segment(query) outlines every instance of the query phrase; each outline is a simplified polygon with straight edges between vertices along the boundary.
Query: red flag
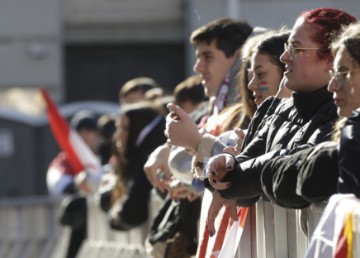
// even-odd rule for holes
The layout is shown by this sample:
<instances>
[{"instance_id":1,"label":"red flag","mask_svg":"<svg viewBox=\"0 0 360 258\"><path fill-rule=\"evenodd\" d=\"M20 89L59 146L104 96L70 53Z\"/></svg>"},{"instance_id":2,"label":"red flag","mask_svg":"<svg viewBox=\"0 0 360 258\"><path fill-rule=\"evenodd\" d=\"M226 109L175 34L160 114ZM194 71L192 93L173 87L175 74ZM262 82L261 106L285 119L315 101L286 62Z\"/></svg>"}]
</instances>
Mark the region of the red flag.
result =
<instances>
[{"instance_id":1,"label":"red flag","mask_svg":"<svg viewBox=\"0 0 360 258\"><path fill-rule=\"evenodd\" d=\"M46 103L47 109L47 114L49 122L50 127L56 140L62 151L64 151L68 156L73 170L77 173L81 172L84 168L84 166L77 155L73 146L71 142L69 141L71 129L67 121L62 117L57 108L55 104L50 97L47 92L43 89L39 89L42 96Z\"/></svg>"}]
</instances>

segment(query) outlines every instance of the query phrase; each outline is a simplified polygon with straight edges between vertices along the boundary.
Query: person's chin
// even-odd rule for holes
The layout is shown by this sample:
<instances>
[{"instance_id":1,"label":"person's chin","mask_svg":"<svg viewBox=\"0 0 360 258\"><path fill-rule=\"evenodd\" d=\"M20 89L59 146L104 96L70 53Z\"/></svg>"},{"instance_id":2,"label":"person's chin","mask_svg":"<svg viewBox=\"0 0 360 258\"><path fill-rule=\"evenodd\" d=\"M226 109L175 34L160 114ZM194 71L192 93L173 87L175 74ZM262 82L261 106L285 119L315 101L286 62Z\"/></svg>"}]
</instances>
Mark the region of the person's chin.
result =
<instances>
[{"instance_id":1,"label":"person's chin","mask_svg":"<svg viewBox=\"0 0 360 258\"><path fill-rule=\"evenodd\" d=\"M294 90L294 86L293 81L295 81L291 78L287 77L285 77L284 83L283 83L286 88L290 90Z\"/></svg>"},{"instance_id":2,"label":"person's chin","mask_svg":"<svg viewBox=\"0 0 360 258\"><path fill-rule=\"evenodd\" d=\"M217 92L218 91L213 89L215 89L214 85L208 82L204 85L205 89L205 93L207 97L211 97L216 96Z\"/></svg>"},{"instance_id":3,"label":"person's chin","mask_svg":"<svg viewBox=\"0 0 360 258\"><path fill-rule=\"evenodd\" d=\"M255 104L258 106L262 103L264 99L262 97L258 97L254 99Z\"/></svg>"}]
</instances>

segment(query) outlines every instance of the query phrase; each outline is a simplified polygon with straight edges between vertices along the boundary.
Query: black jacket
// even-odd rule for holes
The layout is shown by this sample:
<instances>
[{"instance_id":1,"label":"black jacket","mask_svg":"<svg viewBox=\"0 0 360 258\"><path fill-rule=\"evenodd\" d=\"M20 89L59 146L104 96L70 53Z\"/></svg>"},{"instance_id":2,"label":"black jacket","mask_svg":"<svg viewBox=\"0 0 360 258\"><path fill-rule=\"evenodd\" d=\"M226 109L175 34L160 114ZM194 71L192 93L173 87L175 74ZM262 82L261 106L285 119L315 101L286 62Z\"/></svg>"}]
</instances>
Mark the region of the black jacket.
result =
<instances>
[{"instance_id":1,"label":"black jacket","mask_svg":"<svg viewBox=\"0 0 360 258\"><path fill-rule=\"evenodd\" d=\"M152 186L147 179L143 169L144 165L152 151L166 140L164 135L165 125L165 118L162 118L160 122L152 129L140 145L135 150L136 155L129 160L129 167L131 171L131 176L127 186L127 197L122 204L122 208L119 221L115 221L110 218L109 224L112 229L121 230L128 230L140 225L148 219L148 213L149 207L148 205Z\"/></svg>"},{"instance_id":2,"label":"black jacket","mask_svg":"<svg viewBox=\"0 0 360 258\"><path fill-rule=\"evenodd\" d=\"M273 96L270 96L260 104L251 120L251 121L247 129L246 136L243 142L241 148L242 152L245 148L252 140L256 135L257 134L259 129L261 129L268 117L273 114L273 113L280 101L280 99Z\"/></svg>"},{"instance_id":3,"label":"black jacket","mask_svg":"<svg viewBox=\"0 0 360 258\"><path fill-rule=\"evenodd\" d=\"M267 197L279 205L288 208L301 208L313 203L321 202L328 199L332 194L336 193L336 186L338 177L337 154L337 144L334 142L324 142L315 146L299 151L295 154L275 157L275 158L266 162L262 170L262 184L270 189L266 189Z\"/></svg>"},{"instance_id":4,"label":"black jacket","mask_svg":"<svg viewBox=\"0 0 360 258\"><path fill-rule=\"evenodd\" d=\"M264 175L264 180L261 180L262 169L268 161L280 155L291 154L295 153L300 150L313 146L329 139L333 125L337 119L336 108L332 100L331 94L327 90L326 85L320 89L310 93L293 93L292 98L282 100L278 105L273 114L269 116L262 128L258 130L257 134L245 148L240 155L236 157L237 163L232 171L229 171L222 181L231 182L231 187L225 190L219 192L224 198L231 199L236 199L239 206L249 206L256 202L262 194L278 203L272 192L272 175ZM295 191L296 185L296 179L294 187L288 191Z\"/></svg>"},{"instance_id":5,"label":"black jacket","mask_svg":"<svg viewBox=\"0 0 360 258\"><path fill-rule=\"evenodd\" d=\"M342 131L339 150L339 172L338 191L341 193L354 193L359 199L360 195L360 109L358 109L352 113L352 115L348 118Z\"/></svg>"}]
</instances>

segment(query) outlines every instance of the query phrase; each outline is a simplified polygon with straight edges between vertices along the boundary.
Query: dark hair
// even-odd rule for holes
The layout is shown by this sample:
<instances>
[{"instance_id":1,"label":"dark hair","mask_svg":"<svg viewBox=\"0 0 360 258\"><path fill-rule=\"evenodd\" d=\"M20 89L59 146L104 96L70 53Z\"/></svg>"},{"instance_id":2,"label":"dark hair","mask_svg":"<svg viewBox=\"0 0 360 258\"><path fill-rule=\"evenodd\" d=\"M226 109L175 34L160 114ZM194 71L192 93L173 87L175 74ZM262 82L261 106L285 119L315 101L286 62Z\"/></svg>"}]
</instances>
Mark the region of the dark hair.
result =
<instances>
[{"instance_id":1,"label":"dark hair","mask_svg":"<svg viewBox=\"0 0 360 258\"><path fill-rule=\"evenodd\" d=\"M139 102L135 104L130 104L123 108L122 109L118 118L121 118L125 116L129 119L128 135L125 148L125 153L117 153L119 158L118 163L118 173L125 182L130 178L130 172L129 166L132 166L137 160L137 156L138 152L147 151L149 155L154 149L167 140L164 135L165 123L165 119L163 115L162 116L158 107L148 102ZM158 125L162 128L158 130L150 130L151 137L146 137L141 143L137 145L137 140L142 130L148 125L156 119L159 115L159 120L160 118Z\"/></svg>"},{"instance_id":2,"label":"dark hair","mask_svg":"<svg viewBox=\"0 0 360 258\"><path fill-rule=\"evenodd\" d=\"M221 19L215 20L197 29L191 34L190 39L190 43L196 46L200 43L204 43L209 44L215 39L217 48L224 52L225 56L229 57L234 55L235 51L241 47L251 33L252 32L252 28L246 21L242 20L238 20L230 18L225 18Z\"/></svg>"},{"instance_id":3,"label":"dark hair","mask_svg":"<svg viewBox=\"0 0 360 258\"><path fill-rule=\"evenodd\" d=\"M345 26L356 21L356 18L348 13L338 9L328 8L316 8L318 9L308 10L303 12L298 18L304 18L306 23L312 25L312 40L318 44L319 44L320 48L317 52L319 59L332 58L330 47L331 42L337 37L341 30L343 26Z\"/></svg>"},{"instance_id":4,"label":"dark hair","mask_svg":"<svg viewBox=\"0 0 360 258\"><path fill-rule=\"evenodd\" d=\"M111 115L107 114L102 114L99 118L97 123L100 137L100 143L98 147L98 152L101 162L102 166L103 165L108 163L111 156L114 152L115 148L114 138L114 134L116 130L115 119L115 117Z\"/></svg>"},{"instance_id":5,"label":"dark hair","mask_svg":"<svg viewBox=\"0 0 360 258\"><path fill-rule=\"evenodd\" d=\"M271 32L263 39L260 42L257 46L256 49L259 53L268 55L270 58L271 62L280 67L282 74L285 70L285 64L280 61L280 56L283 54L284 50L284 45L288 40L290 33L289 31L283 31L278 32L274 31L275 32Z\"/></svg>"},{"instance_id":6,"label":"dark hair","mask_svg":"<svg viewBox=\"0 0 360 258\"><path fill-rule=\"evenodd\" d=\"M265 30L260 31L255 34L249 37L244 44L241 50L242 65L240 71L238 75L238 81L240 89L241 101L244 105L244 110L246 114L246 119L251 118L254 114L257 108L256 103L255 105L253 93L247 86L249 82L248 77L248 69L250 69L250 58L257 44L264 36Z\"/></svg>"},{"instance_id":7,"label":"dark hair","mask_svg":"<svg viewBox=\"0 0 360 258\"><path fill-rule=\"evenodd\" d=\"M345 27L344 28L344 29L337 39L332 43L331 47L334 57L336 53L339 50L342 45L345 46L348 51L353 59L359 64L360 64L360 23L358 22Z\"/></svg>"},{"instance_id":8,"label":"dark hair","mask_svg":"<svg viewBox=\"0 0 360 258\"><path fill-rule=\"evenodd\" d=\"M202 84L202 80L200 76L196 75L189 77L183 81L178 84L175 88L173 94L175 98L175 102L177 103L181 103L189 100L190 101L194 104L200 103L205 100L205 94L204 87Z\"/></svg>"},{"instance_id":9,"label":"dark hair","mask_svg":"<svg viewBox=\"0 0 360 258\"><path fill-rule=\"evenodd\" d=\"M98 130L97 123L97 117L92 111L88 110L83 110L76 112L71 119L70 125L77 131L85 130L96 131Z\"/></svg>"}]
</instances>

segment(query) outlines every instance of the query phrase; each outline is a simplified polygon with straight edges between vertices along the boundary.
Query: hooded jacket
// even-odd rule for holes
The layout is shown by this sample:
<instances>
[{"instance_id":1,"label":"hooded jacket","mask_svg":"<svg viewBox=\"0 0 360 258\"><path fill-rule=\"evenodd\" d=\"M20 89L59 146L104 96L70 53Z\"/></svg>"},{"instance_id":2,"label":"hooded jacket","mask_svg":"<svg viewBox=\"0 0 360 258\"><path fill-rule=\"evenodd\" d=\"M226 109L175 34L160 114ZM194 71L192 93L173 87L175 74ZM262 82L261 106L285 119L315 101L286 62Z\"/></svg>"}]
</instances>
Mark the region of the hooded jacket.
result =
<instances>
[{"instance_id":1,"label":"hooded jacket","mask_svg":"<svg viewBox=\"0 0 360 258\"><path fill-rule=\"evenodd\" d=\"M292 97L281 101L276 108L273 114L269 116L261 129L257 131L256 135L252 140L236 158L236 163L233 170L228 172L222 181L227 182L231 182L231 186L227 190L219 191L222 197L229 199L236 199L239 206L250 206L258 200L261 195L281 205L281 202L274 196L272 184L274 174L264 174L262 177L262 169L268 161L280 155L293 154L300 150L313 146L330 138L333 125L337 119L336 108L332 100L331 94L327 91L327 87L325 86L310 93L301 93L297 92L293 93ZM284 185L286 188L284 192L288 191L292 193L296 191L296 179L293 186ZM295 202L291 207L299 207ZM288 207L288 205L282 205L283 206Z\"/></svg>"}]
</instances>

